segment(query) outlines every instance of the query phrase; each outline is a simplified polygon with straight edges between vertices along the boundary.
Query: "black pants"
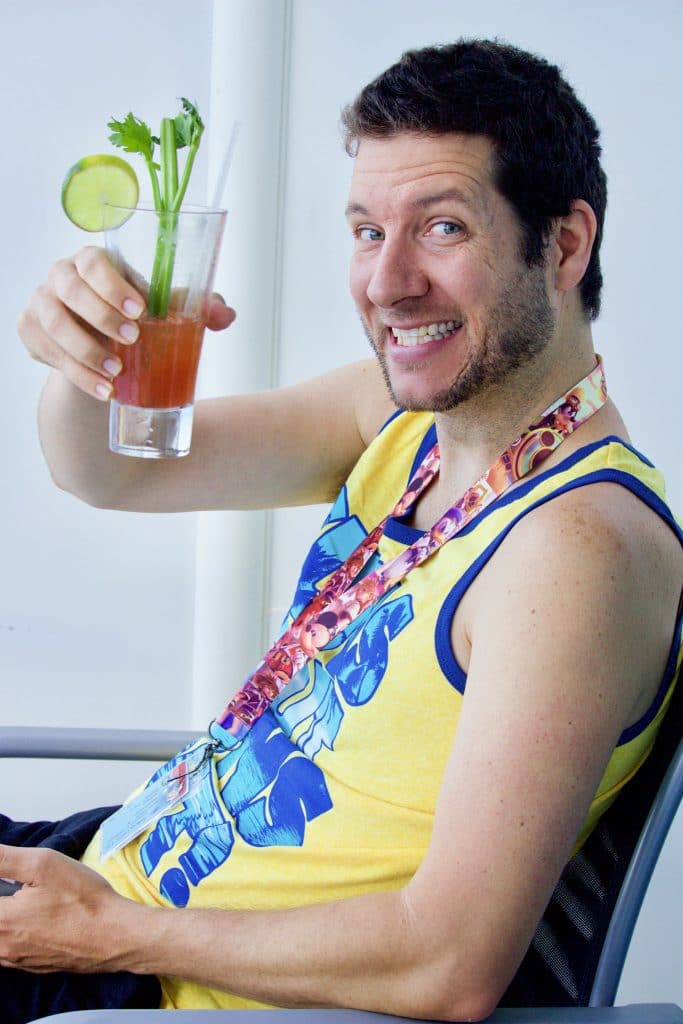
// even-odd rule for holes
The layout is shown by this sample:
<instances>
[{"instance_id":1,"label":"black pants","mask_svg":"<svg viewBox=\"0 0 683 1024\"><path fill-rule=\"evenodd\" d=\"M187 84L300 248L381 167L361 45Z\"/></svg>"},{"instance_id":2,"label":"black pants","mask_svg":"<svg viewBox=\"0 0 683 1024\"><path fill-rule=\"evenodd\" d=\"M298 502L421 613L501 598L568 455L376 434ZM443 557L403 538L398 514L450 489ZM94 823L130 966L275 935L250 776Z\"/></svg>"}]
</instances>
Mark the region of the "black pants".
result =
<instances>
[{"instance_id":1,"label":"black pants","mask_svg":"<svg viewBox=\"0 0 683 1024\"><path fill-rule=\"evenodd\" d=\"M23 1024L53 1013L91 1009L136 1008L158 1008L162 996L157 977L133 975L127 972L84 974L61 972L46 974L32 974L16 969L0 968L0 1019L3 1024ZM77 813L61 821L32 823L14 822L0 814L0 842L12 846L53 848L77 860L82 855L101 822L116 809L112 807Z\"/></svg>"}]
</instances>

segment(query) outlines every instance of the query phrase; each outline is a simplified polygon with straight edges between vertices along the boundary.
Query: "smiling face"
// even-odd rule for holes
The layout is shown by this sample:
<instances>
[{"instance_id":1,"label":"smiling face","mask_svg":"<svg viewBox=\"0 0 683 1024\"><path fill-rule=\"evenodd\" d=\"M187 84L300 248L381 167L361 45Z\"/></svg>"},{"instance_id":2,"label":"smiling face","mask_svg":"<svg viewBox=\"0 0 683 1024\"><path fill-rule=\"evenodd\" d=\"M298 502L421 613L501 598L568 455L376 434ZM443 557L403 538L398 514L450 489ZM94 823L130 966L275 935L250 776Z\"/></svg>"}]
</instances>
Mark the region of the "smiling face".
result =
<instances>
[{"instance_id":1,"label":"smiling face","mask_svg":"<svg viewBox=\"0 0 683 1024\"><path fill-rule=\"evenodd\" d=\"M363 138L356 158L347 215L355 239L350 274L351 290L369 339L381 365L394 401L401 407L446 412L528 364L551 340L555 322L549 298L545 263L529 267L522 258L521 229L512 208L497 190L492 178L493 147L486 137L457 134L430 136L408 133L380 139Z\"/></svg>"}]
</instances>

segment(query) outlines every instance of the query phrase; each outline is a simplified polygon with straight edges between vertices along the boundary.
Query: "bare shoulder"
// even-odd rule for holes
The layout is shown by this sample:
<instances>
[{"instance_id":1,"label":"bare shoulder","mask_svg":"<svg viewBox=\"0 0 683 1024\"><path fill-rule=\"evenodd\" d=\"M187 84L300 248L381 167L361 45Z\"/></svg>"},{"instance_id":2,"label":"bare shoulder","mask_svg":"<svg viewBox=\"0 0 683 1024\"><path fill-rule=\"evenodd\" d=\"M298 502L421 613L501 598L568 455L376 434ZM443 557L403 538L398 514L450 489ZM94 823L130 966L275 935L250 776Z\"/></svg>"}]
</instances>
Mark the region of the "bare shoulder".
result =
<instances>
[{"instance_id":1,"label":"bare shoulder","mask_svg":"<svg viewBox=\"0 0 683 1024\"><path fill-rule=\"evenodd\" d=\"M377 361L373 359L365 359L337 367L314 377L271 393L271 400L308 411L304 421L307 431L313 426L335 421L338 429L352 429L357 436L361 450L369 444L392 413L396 411ZM302 422L298 413L297 421Z\"/></svg>"},{"instance_id":2,"label":"bare shoulder","mask_svg":"<svg viewBox=\"0 0 683 1024\"><path fill-rule=\"evenodd\" d=\"M666 522L631 491L615 483L601 482L569 491L540 506L524 517L511 533L505 559L500 561L511 566L529 558L531 548L544 553L536 568L544 575L564 570L568 561L576 561L583 566L591 562L609 577L613 574L621 575L624 583L630 575L634 584L644 571L652 576L653 585L666 591L668 587L680 590L683 568L683 553L680 542Z\"/></svg>"},{"instance_id":3,"label":"bare shoulder","mask_svg":"<svg viewBox=\"0 0 683 1024\"><path fill-rule=\"evenodd\" d=\"M546 586L560 583L576 573L577 566L593 580L602 579L605 586L612 582L639 584L649 579L645 594L631 594L637 599L661 593L664 600L678 596L683 582L683 552L680 542L668 524L633 493L616 483L602 482L566 492L532 510L517 523L490 564L492 576L519 578L522 570L532 569L535 582Z\"/></svg>"},{"instance_id":4,"label":"bare shoulder","mask_svg":"<svg viewBox=\"0 0 683 1024\"><path fill-rule=\"evenodd\" d=\"M465 654L470 659L475 641L488 635L496 623L509 622L512 630L504 642L532 645L539 656L549 641L549 652L591 672L598 663L628 725L646 710L657 691L669 653L683 581L683 547L670 527L631 492L615 483L600 483L566 492L529 513L513 529L468 593L458 639L462 647L464 634L470 649Z\"/></svg>"}]
</instances>

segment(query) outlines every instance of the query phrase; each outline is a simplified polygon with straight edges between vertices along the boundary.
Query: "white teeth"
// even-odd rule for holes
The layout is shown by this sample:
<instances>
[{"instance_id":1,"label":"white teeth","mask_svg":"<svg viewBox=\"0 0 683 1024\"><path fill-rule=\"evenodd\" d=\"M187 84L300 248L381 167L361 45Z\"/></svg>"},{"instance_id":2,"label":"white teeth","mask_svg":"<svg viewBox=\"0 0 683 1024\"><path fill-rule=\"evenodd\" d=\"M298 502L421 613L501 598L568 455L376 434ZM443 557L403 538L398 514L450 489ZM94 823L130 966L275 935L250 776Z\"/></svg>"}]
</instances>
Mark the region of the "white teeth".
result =
<instances>
[{"instance_id":1,"label":"white teeth","mask_svg":"<svg viewBox=\"0 0 683 1024\"><path fill-rule=\"evenodd\" d=\"M412 346L423 343L427 341L440 340L456 328L460 326L459 322L451 321L435 323L405 330L395 328L391 328L392 333L398 344L404 346Z\"/></svg>"}]
</instances>

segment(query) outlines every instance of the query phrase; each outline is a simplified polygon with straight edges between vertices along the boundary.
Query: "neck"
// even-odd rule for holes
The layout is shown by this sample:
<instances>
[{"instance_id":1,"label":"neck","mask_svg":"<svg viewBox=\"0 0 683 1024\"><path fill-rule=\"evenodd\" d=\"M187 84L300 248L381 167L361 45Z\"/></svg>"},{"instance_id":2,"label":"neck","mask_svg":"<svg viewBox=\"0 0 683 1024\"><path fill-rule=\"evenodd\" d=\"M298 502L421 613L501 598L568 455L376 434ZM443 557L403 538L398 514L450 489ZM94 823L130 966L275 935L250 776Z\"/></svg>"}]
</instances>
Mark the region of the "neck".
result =
<instances>
[{"instance_id":1,"label":"neck","mask_svg":"<svg viewBox=\"0 0 683 1024\"><path fill-rule=\"evenodd\" d=\"M513 440L539 419L546 409L593 369L596 359L589 330L583 343L567 348L562 359L558 358L557 347L551 346L528 365L506 377L505 381L489 388L448 413L438 413L435 417L440 453L439 490L449 493L464 489L481 476Z\"/></svg>"}]
</instances>

